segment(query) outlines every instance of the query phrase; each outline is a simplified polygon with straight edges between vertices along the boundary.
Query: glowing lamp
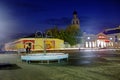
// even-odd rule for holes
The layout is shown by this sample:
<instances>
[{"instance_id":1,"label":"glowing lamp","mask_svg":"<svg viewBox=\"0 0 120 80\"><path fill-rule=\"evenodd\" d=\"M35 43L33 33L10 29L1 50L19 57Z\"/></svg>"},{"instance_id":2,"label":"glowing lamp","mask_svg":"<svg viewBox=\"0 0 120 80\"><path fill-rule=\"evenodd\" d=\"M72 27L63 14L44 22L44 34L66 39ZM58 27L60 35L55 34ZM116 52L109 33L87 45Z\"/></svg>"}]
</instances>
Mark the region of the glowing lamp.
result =
<instances>
[{"instance_id":1,"label":"glowing lamp","mask_svg":"<svg viewBox=\"0 0 120 80\"><path fill-rule=\"evenodd\" d=\"M87 37L88 41L90 38L91 37Z\"/></svg>"},{"instance_id":2,"label":"glowing lamp","mask_svg":"<svg viewBox=\"0 0 120 80\"><path fill-rule=\"evenodd\" d=\"M109 39L112 40L112 38Z\"/></svg>"},{"instance_id":3,"label":"glowing lamp","mask_svg":"<svg viewBox=\"0 0 120 80\"><path fill-rule=\"evenodd\" d=\"M98 39L105 39L105 36L98 36Z\"/></svg>"}]
</instances>

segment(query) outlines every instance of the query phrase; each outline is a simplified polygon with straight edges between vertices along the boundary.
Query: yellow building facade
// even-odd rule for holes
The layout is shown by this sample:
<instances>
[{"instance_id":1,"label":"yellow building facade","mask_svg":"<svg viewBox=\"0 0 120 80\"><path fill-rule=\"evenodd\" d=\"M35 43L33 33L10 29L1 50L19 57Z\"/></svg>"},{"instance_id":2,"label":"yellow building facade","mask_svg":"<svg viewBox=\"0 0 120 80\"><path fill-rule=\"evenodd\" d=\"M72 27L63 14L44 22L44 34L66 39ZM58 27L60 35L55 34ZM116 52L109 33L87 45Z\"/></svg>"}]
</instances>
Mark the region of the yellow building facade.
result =
<instances>
[{"instance_id":1,"label":"yellow building facade","mask_svg":"<svg viewBox=\"0 0 120 80\"><path fill-rule=\"evenodd\" d=\"M35 51L44 50L44 48L47 50L59 50L63 48L64 48L64 41L60 39L52 38L22 38L17 40L16 40L12 42L6 43L5 46L5 50L8 51L14 51L21 50L25 50L27 46L30 46L32 51Z\"/></svg>"}]
</instances>

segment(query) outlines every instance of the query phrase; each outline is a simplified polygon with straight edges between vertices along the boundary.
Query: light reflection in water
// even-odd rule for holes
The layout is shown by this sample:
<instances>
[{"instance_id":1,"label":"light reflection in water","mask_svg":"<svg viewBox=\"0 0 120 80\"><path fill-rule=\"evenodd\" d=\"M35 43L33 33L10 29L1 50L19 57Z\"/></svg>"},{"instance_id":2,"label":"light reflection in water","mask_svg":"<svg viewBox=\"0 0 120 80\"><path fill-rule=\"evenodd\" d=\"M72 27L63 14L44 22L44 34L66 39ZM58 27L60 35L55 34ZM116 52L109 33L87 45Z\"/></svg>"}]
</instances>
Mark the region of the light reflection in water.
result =
<instances>
[{"instance_id":1,"label":"light reflection in water","mask_svg":"<svg viewBox=\"0 0 120 80\"><path fill-rule=\"evenodd\" d=\"M113 51L108 51L102 50L104 51L85 51L75 52L77 53L73 52L74 53L70 54L69 59L69 63L72 65L86 65L90 64L90 65L98 63L104 63L108 60L105 59L105 57L115 57L119 55L115 55L117 54ZM119 56L120 58L120 55Z\"/></svg>"}]
</instances>

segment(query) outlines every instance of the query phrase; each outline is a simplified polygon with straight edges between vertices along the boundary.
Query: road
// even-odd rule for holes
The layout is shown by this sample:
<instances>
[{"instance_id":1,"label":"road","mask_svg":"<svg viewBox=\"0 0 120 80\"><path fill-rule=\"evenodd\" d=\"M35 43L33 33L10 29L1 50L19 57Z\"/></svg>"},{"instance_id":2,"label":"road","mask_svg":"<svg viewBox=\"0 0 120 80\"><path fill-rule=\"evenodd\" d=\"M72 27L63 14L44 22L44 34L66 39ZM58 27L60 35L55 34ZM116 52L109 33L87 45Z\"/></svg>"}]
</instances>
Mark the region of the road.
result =
<instances>
[{"instance_id":1,"label":"road","mask_svg":"<svg viewBox=\"0 0 120 80\"><path fill-rule=\"evenodd\" d=\"M106 64L110 62L120 62L120 50L119 52L112 50L102 49L100 50L81 50L80 52L76 52L70 53L69 58L69 64L72 65L78 65L76 66L81 65L94 65L98 64L96 65L102 64Z\"/></svg>"},{"instance_id":2,"label":"road","mask_svg":"<svg viewBox=\"0 0 120 80\"><path fill-rule=\"evenodd\" d=\"M78 52L75 51L69 52L69 60L68 64L32 64L27 64L26 62L22 62L19 55L15 54L3 53L5 54L0 54L0 80L120 80L120 75L119 77L120 71L120 52L118 52L111 50L96 50L98 51L92 50L82 50Z\"/></svg>"}]
</instances>

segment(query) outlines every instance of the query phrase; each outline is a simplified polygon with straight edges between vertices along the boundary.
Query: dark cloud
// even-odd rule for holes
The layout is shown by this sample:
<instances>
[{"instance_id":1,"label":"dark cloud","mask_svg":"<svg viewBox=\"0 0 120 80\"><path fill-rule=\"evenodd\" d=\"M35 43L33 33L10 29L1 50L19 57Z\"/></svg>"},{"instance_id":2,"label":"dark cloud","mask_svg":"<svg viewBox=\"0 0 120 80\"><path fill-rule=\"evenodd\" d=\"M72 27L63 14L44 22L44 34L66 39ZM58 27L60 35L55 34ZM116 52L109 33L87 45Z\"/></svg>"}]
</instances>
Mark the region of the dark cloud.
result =
<instances>
[{"instance_id":1,"label":"dark cloud","mask_svg":"<svg viewBox=\"0 0 120 80\"><path fill-rule=\"evenodd\" d=\"M84 25L85 24L91 20L93 18L86 16L80 16L79 19L80 19L80 23Z\"/></svg>"},{"instance_id":2,"label":"dark cloud","mask_svg":"<svg viewBox=\"0 0 120 80\"><path fill-rule=\"evenodd\" d=\"M45 6L40 5L37 3L34 4L30 2L16 2L15 5L16 6L19 8L20 8L27 11L34 12L42 12L47 11L47 8L43 7Z\"/></svg>"},{"instance_id":3,"label":"dark cloud","mask_svg":"<svg viewBox=\"0 0 120 80\"><path fill-rule=\"evenodd\" d=\"M64 17L60 18L54 18L48 19L43 22L44 24L55 25L70 25L71 24L72 18L68 17ZM80 19L80 23L84 25L85 24L91 20L91 18L86 16L80 16L79 19Z\"/></svg>"},{"instance_id":4,"label":"dark cloud","mask_svg":"<svg viewBox=\"0 0 120 80\"><path fill-rule=\"evenodd\" d=\"M72 23L71 22L72 19L67 17L63 17L61 18L56 18L48 19L44 21L44 24L55 25L61 26L62 25L66 25L66 26Z\"/></svg>"},{"instance_id":5,"label":"dark cloud","mask_svg":"<svg viewBox=\"0 0 120 80\"><path fill-rule=\"evenodd\" d=\"M26 12L30 14L32 13L41 12L47 11L47 8L43 5L38 4L40 3L40 1L36 1L30 0L29 1L25 0L1 0L0 2L2 2L5 6L9 7L15 11L18 12L22 13Z\"/></svg>"}]
</instances>

